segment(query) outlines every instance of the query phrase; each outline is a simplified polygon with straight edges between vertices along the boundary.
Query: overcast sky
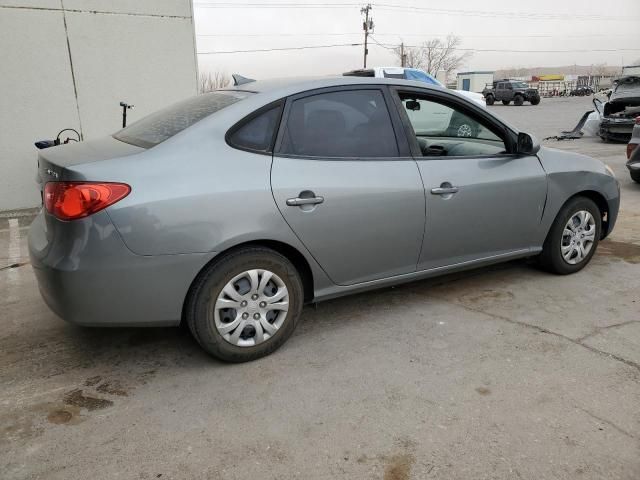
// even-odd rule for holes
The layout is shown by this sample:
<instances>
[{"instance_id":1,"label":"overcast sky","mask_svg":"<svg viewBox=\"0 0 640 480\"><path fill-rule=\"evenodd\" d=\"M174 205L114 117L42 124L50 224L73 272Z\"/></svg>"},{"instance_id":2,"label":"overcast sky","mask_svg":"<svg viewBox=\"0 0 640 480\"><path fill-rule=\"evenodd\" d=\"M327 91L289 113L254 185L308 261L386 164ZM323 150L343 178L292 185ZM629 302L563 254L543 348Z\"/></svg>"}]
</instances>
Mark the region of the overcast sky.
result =
<instances>
[{"instance_id":1,"label":"overcast sky","mask_svg":"<svg viewBox=\"0 0 640 480\"><path fill-rule=\"evenodd\" d=\"M428 39L453 34L462 37L462 48L499 51L477 51L462 69L467 70L490 70L515 67L606 64L612 66L628 65L640 59L640 0L617 0L609 2L585 0L550 0L494 2L471 0L458 0L454 2L382 0L378 3L372 2L372 15L375 25L373 39L387 45L403 42L408 45L416 45ZM362 46L352 46L292 51L277 51L248 53L202 54L211 52L357 43L363 42L361 7L365 4L348 0L273 0L193 0L200 70L242 74L253 78L340 73L347 70L362 67ZM368 66L397 65L397 60L391 52L371 41L368 60ZM503 50L533 50L554 52L520 53ZM581 50L581 52L560 52L563 50ZM599 52L595 50L618 50L614 52Z\"/></svg>"}]
</instances>

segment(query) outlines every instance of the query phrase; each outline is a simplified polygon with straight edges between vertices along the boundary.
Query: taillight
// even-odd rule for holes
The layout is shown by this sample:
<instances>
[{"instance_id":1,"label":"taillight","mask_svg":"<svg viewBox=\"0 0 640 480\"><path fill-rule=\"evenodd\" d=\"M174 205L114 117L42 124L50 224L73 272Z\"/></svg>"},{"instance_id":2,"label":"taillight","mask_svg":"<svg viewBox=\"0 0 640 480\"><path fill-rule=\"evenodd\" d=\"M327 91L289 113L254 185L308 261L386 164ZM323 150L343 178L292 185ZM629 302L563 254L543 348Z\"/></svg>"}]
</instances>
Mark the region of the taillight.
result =
<instances>
[{"instance_id":1,"label":"taillight","mask_svg":"<svg viewBox=\"0 0 640 480\"><path fill-rule=\"evenodd\" d=\"M44 199L44 204L47 211L59 219L67 221L82 218L97 212L115 203L128 195L131 190L129 185L122 183L84 182L49 182L45 184Z\"/></svg>"},{"instance_id":2,"label":"taillight","mask_svg":"<svg viewBox=\"0 0 640 480\"><path fill-rule=\"evenodd\" d=\"M630 159L631 156L636 147L638 147L638 144L633 143L629 143L628 145L627 143L627 149L626 151L627 159Z\"/></svg>"}]
</instances>

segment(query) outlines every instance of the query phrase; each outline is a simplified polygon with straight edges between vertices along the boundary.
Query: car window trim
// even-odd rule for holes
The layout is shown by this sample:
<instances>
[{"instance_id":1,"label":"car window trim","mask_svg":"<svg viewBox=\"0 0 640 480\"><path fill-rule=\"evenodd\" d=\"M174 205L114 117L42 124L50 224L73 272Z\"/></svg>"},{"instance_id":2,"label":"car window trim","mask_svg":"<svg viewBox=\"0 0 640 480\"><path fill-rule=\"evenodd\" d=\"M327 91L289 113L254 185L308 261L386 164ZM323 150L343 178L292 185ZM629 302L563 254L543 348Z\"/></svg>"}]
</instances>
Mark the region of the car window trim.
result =
<instances>
[{"instance_id":1,"label":"car window trim","mask_svg":"<svg viewBox=\"0 0 640 480\"><path fill-rule=\"evenodd\" d=\"M314 160L318 161L323 160L338 161L342 160L351 161L357 160L368 161L413 160L413 157L405 137L402 136L402 127L398 122L397 111L393 114L396 109L391 96L386 85L376 84L359 84L355 85L349 85L325 87L309 90L292 95L286 98L285 105L281 117L277 135L272 155L284 158L297 158L307 160ZM385 103L396 142L396 146L398 151L398 156L386 157L372 157L364 156L346 157L312 156L286 153L281 151L286 123L289 116L292 104L297 100L322 94L353 90L357 91L368 90L378 90L381 94Z\"/></svg>"},{"instance_id":2,"label":"car window trim","mask_svg":"<svg viewBox=\"0 0 640 480\"><path fill-rule=\"evenodd\" d=\"M510 128L489 115L479 107L469 102L465 102L453 95L448 93L430 89L425 89L414 87L406 87L398 85L391 85L390 88L395 105L402 120L406 136L410 146L413 156L417 159L441 158L442 157L427 157L423 156L418 144L414 130L400 98L400 93L414 93L428 101L435 101L451 108L460 110L462 113L483 124L488 124L494 128L489 129L502 139L508 152L504 154L499 154L500 158L504 158L508 155L513 156L516 150L516 134ZM496 155L475 155L473 156L448 156L443 158L451 159L468 158L493 157ZM501 132L500 136L497 132Z\"/></svg>"},{"instance_id":3,"label":"car window trim","mask_svg":"<svg viewBox=\"0 0 640 480\"><path fill-rule=\"evenodd\" d=\"M255 110L241 119L228 129L225 135L225 142L232 148L253 153L271 156L273 154L275 143L281 123L284 110L285 98L282 98L269 103ZM256 118L270 110L279 107L280 109L278 116L269 146L266 150L255 149L236 144L232 141L232 137L237 131Z\"/></svg>"}]
</instances>

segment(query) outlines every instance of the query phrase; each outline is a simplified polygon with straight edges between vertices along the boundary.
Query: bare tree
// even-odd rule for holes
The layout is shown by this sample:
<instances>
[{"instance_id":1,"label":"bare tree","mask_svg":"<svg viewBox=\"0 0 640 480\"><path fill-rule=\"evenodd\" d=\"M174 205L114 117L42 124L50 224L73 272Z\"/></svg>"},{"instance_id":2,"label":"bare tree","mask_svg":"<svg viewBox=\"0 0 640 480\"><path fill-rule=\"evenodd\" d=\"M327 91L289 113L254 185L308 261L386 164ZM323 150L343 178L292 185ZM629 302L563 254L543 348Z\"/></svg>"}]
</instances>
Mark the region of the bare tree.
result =
<instances>
[{"instance_id":1,"label":"bare tree","mask_svg":"<svg viewBox=\"0 0 640 480\"><path fill-rule=\"evenodd\" d=\"M444 41L437 38L426 41L422 45L415 47L404 47L405 61L405 66L424 70L434 76L441 70L445 71L448 79L452 72L460 67L472 56L472 52L458 53L461 42L461 38L453 35L448 35ZM401 49L397 47L394 51L401 61Z\"/></svg>"},{"instance_id":2,"label":"bare tree","mask_svg":"<svg viewBox=\"0 0 640 480\"><path fill-rule=\"evenodd\" d=\"M229 76L223 72L217 71L215 72L200 73L199 78L199 92L204 93L228 86L231 80Z\"/></svg>"}]
</instances>

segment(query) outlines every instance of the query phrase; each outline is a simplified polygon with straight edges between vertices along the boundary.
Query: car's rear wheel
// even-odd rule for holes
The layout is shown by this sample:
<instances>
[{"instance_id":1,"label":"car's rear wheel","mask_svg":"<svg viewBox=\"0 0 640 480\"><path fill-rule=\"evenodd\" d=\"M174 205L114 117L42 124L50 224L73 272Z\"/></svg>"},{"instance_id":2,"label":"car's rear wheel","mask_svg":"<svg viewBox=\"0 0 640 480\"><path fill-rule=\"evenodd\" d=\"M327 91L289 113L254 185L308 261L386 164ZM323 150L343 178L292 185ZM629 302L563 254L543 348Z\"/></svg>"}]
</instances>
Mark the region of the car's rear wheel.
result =
<instances>
[{"instance_id":1,"label":"car's rear wheel","mask_svg":"<svg viewBox=\"0 0 640 480\"><path fill-rule=\"evenodd\" d=\"M574 197L561 210L557 216L548 234L543 247L543 251L539 258L541 264L546 270L559 274L569 274L581 270L591 259L595 252L599 242L601 230L601 216L597 205L591 200L585 197Z\"/></svg>"},{"instance_id":2,"label":"car's rear wheel","mask_svg":"<svg viewBox=\"0 0 640 480\"><path fill-rule=\"evenodd\" d=\"M503 105L508 106L506 105L510 105L511 101L509 100L502 100Z\"/></svg>"},{"instance_id":3,"label":"car's rear wheel","mask_svg":"<svg viewBox=\"0 0 640 480\"><path fill-rule=\"evenodd\" d=\"M523 105L524 101L524 98L521 96L523 95L516 95L514 98L514 105L519 106Z\"/></svg>"},{"instance_id":4,"label":"car's rear wheel","mask_svg":"<svg viewBox=\"0 0 640 480\"><path fill-rule=\"evenodd\" d=\"M202 272L192 287L186 306L185 315L189 328L196 339L207 352L219 359L230 362L243 362L253 360L272 353L285 342L295 329L303 304L303 288L300 276L293 264L285 257L271 249L260 247L248 247L228 254Z\"/></svg>"},{"instance_id":5,"label":"car's rear wheel","mask_svg":"<svg viewBox=\"0 0 640 480\"><path fill-rule=\"evenodd\" d=\"M640 183L640 171L631 171L630 174L632 180L636 182Z\"/></svg>"},{"instance_id":6,"label":"car's rear wheel","mask_svg":"<svg viewBox=\"0 0 640 480\"><path fill-rule=\"evenodd\" d=\"M493 95L487 95L485 100L487 105L493 105L495 101L495 99Z\"/></svg>"},{"instance_id":7,"label":"car's rear wheel","mask_svg":"<svg viewBox=\"0 0 640 480\"><path fill-rule=\"evenodd\" d=\"M534 106L539 104L540 102L540 97L536 96L537 97L533 97L530 102Z\"/></svg>"}]
</instances>

